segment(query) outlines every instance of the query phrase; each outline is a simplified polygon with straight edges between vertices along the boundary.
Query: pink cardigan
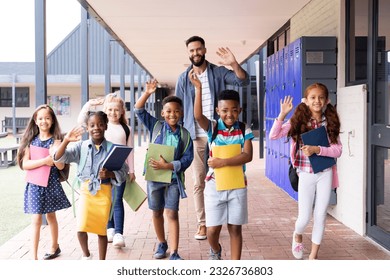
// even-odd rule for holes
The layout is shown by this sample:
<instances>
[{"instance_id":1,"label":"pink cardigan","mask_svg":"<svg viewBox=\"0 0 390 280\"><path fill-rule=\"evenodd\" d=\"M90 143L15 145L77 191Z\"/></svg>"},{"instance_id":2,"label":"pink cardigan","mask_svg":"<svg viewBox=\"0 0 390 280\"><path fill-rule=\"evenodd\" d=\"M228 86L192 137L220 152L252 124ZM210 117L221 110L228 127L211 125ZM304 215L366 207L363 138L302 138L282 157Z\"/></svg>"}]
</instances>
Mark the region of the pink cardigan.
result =
<instances>
[{"instance_id":1,"label":"pink cardigan","mask_svg":"<svg viewBox=\"0 0 390 280\"><path fill-rule=\"evenodd\" d=\"M291 127L290 120L284 123L276 119L270 131L269 137L272 141L278 139L282 137L286 137ZM339 136L337 144L330 144L330 147L324 147L320 146L320 152L318 155L336 158L340 157L342 153L342 145ZM333 174L332 183L332 188L337 188L339 185L337 170L337 164L332 167ZM292 162L296 161L295 160L295 156L296 142L293 140L291 140L290 155Z\"/></svg>"}]
</instances>

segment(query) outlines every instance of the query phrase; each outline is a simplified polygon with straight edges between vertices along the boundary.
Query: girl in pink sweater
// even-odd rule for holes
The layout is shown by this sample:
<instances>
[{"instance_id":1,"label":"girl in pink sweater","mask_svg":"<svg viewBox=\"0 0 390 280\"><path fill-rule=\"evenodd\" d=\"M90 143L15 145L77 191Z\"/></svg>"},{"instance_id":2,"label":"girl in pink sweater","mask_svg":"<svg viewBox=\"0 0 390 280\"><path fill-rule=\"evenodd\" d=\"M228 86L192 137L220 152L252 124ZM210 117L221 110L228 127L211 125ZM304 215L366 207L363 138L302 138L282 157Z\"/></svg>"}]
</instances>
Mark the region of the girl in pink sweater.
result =
<instances>
[{"instance_id":1,"label":"girl in pink sweater","mask_svg":"<svg viewBox=\"0 0 390 280\"><path fill-rule=\"evenodd\" d=\"M302 235L311 218L313 211L312 248L308 259L317 259L320 246L324 234L327 211L332 189L338 187L338 180L336 166L326 169L318 173L314 174L309 159L312 154L337 158L341 156L342 150L342 145L339 138L340 128L340 121L336 109L330 103L328 90L325 85L318 83L314 83L306 88L302 102L297 106L291 119L284 123L284 119L293 108L292 101L292 97L287 96L280 102L281 106L281 110L270 131L270 139L278 139L286 136L292 139L291 148L291 160L293 165L297 170L299 177L298 208L298 217L295 224L295 228L292 241L292 252L295 258L299 259L303 259L304 248L302 242ZM303 145L301 138L301 134L321 126L326 126L330 147Z\"/></svg>"}]
</instances>

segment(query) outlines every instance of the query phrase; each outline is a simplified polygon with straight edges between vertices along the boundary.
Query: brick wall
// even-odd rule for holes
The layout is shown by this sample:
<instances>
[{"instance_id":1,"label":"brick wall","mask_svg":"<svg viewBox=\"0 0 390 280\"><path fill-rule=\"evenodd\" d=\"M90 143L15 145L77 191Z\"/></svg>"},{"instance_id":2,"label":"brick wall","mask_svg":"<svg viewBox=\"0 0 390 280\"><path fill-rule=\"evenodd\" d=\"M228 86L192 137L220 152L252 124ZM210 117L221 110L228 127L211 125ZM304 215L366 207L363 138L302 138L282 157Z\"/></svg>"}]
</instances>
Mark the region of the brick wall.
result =
<instances>
[{"instance_id":1,"label":"brick wall","mask_svg":"<svg viewBox=\"0 0 390 280\"><path fill-rule=\"evenodd\" d=\"M340 15L340 0L314 0L310 2L296 14L291 18L291 34L290 32L291 39L289 40L293 41L303 36L334 36L339 37Z\"/></svg>"}]
</instances>

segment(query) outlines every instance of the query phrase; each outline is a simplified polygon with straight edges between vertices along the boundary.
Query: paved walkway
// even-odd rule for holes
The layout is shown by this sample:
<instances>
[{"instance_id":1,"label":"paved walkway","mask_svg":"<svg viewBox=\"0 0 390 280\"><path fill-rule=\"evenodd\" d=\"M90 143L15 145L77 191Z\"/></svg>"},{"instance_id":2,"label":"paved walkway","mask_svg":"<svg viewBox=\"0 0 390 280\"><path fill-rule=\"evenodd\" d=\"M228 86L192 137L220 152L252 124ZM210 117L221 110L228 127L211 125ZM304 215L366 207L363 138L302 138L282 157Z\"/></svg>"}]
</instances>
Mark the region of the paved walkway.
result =
<instances>
[{"instance_id":1,"label":"paved walkway","mask_svg":"<svg viewBox=\"0 0 390 280\"><path fill-rule=\"evenodd\" d=\"M283 260L294 259L291 253L291 245L292 233L297 214L297 203L265 177L265 172L264 160L258 158L258 142L254 141L254 160L247 165L249 214L249 223L243 227L243 243L242 260ZM383 249L370 240L357 234L330 216L328 216L326 230L318 259L329 260L390 260L390 252ZM125 228L126 248L116 249L110 243L108 247L107 259L116 260L151 260L157 243L151 219L151 213L146 203L135 213L126 205ZM186 260L207 260L209 247L207 240L198 241L193 238L196 228L196 221L191 189L192 180L190 171L189 170L186 179L188 199L181 200L179 215L180 219L180 236L179 253ZM81 251L77 238L75 228L76 228L72 208L58 212L61 254L56 260L75 260L80 259ZM30 226L24 230L0 247L0 259L26 260L31 259L30 248ZM141 173L146 147L146 143L140 147L136 147L136 170L137 180L141 186L146 186ZM41 256L50 249L49 226L42 226L41 239L39 246L39 255ZM223 250L223 259L230 259L229 235L225 226L221 233L221 243ZM310 251L311 224L304 233L304 243L306 247L304 257L307 258ZM90 249L96 260L98 255L97 246L97 239L95 235L89 234Z\"/></svg>"}]
</instances>

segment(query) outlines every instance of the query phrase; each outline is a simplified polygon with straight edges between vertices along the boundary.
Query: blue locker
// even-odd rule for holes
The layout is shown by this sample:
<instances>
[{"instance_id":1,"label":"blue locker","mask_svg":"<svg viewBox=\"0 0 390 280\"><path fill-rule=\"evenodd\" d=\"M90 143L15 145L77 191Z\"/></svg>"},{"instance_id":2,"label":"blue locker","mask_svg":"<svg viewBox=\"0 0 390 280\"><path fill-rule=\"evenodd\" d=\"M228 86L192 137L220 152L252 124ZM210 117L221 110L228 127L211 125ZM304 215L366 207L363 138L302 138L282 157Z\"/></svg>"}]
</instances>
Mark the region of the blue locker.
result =
<instances>
[{"instance_id":1,"label":"blue locker","mask_svg":"<svg viewBox=\"0 0 390 280\"><path fill-rule=\"evenodd\" d=\"M337 83L336 79L337 59L336 49L337 45L335 37L301 37L276 53L267 58L267 75L265 115L266 117L265 123L266 135L266 168L265 173L267 177L291 196L292 198L297 199L297 193L293 191L290 185L288 177L288 170L290 159L290 144L286 138L275 140L269 140L269 132L273 124L274 120L278 115L280 110L280 101L284 96L289 95L293 97L293 103L294 107L300 104L305 88L309 85L315 82L320 82L324 84L328 87L330 93L335 95L330 99L334 102L335 98ZM287 121L291 116L293 111L286 118Z\"/></svg>"},{"instance_id":2,"label":"blue locker","mask_svg":"<svg viewBox=\"0 0 390 280\"><path fill-rule=\"evenodd\" d=\"M285 95L286 94L285 89L285 85L284 64L284 48L277 52L279 67L279 74L278 87L279 89L277 101L276 103L277 111L275 118L277 117L280 111L280 101ZM278 185L280 186L284 186L285 182L285 176L286 170L283 163L284 161L284 143L283 139L280 139L279 143L278 152Z\"/></svg>"}]
</instances>

